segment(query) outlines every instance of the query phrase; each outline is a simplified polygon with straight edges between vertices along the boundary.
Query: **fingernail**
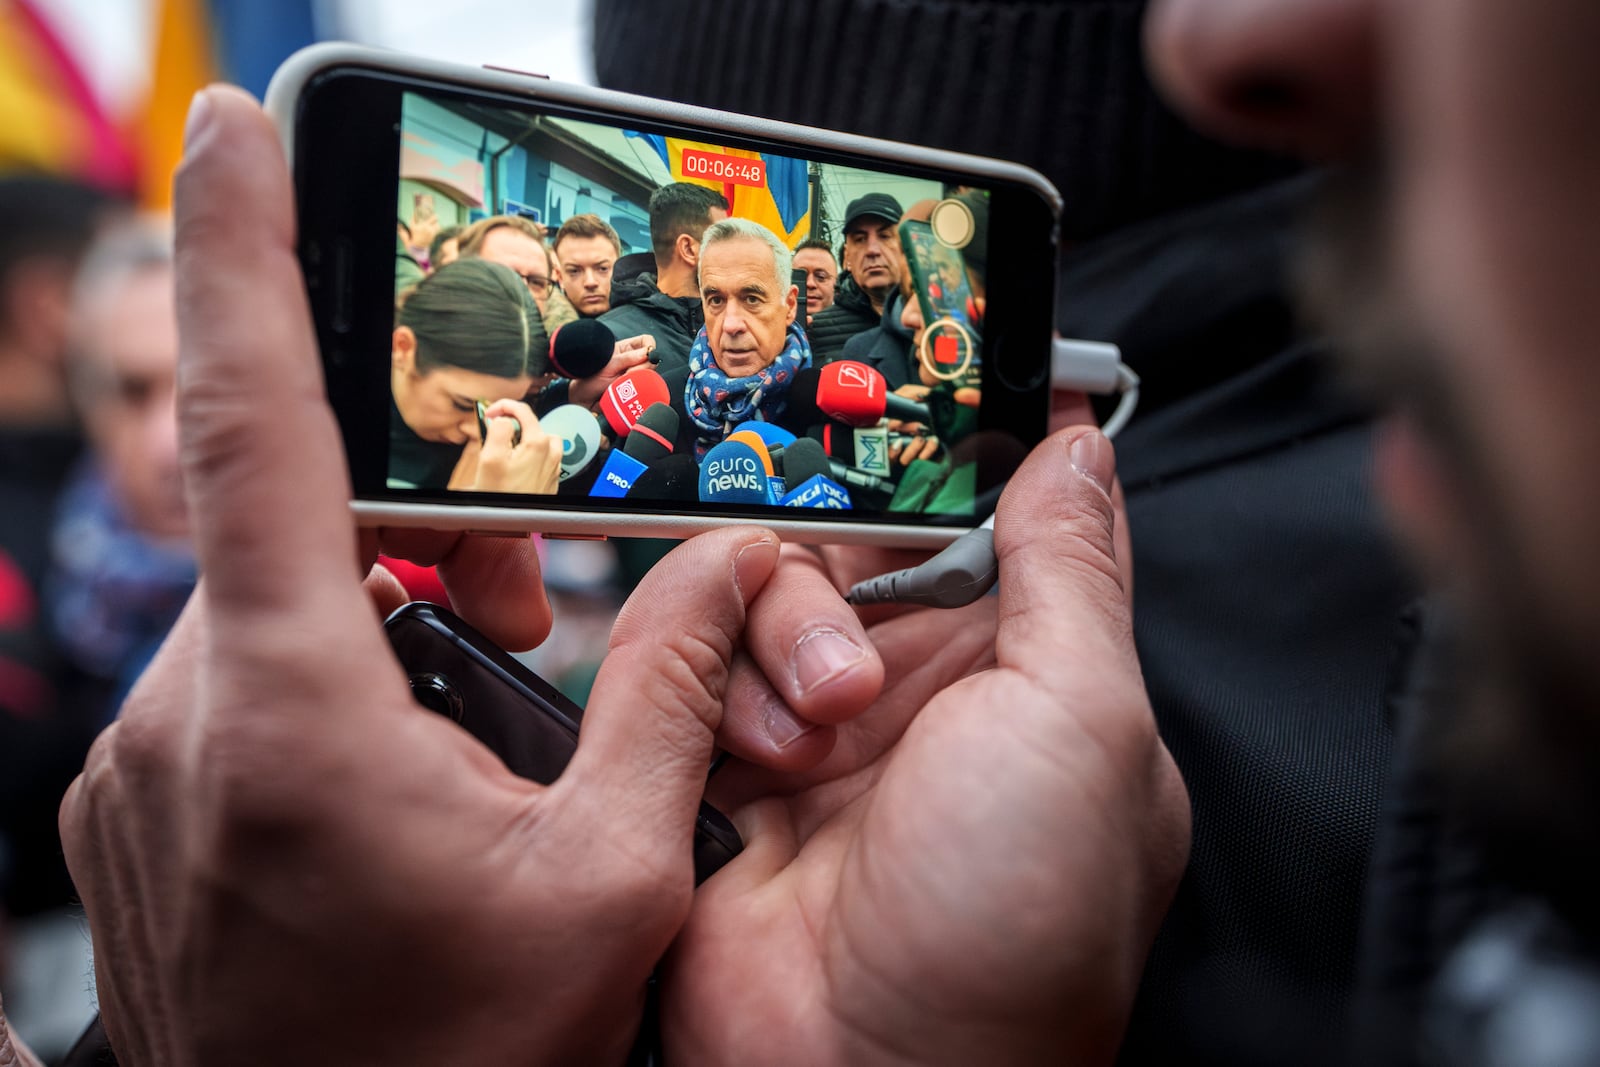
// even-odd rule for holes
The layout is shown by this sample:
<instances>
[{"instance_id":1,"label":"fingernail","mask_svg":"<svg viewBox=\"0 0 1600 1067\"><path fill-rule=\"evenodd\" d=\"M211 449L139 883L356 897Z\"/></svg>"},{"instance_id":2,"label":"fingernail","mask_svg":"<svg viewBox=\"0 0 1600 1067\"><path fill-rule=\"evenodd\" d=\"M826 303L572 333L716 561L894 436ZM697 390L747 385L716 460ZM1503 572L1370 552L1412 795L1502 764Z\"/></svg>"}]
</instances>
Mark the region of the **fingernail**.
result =
<instances>
[{"instance_id":1,"label":"fingernail","mask_svg":"<svg viewBox=\"0 0 1600 1067\"><path fill-rule=\"evenodd\" d=\"M759 573L765 574L771 568L771 561L760 561L760 554L775 554L777 547L776 542L764 539L748 545L739 551L735 558L733 566L733 575L736 587L743 598L750 571L759 565Z\"/></svg>"},{"instance_id":2,"label":"fingernail","mask_svg":"<svg viewBox=\"0 0 1600 1067\"><path fill-rule=\"evenodd\" d=\"M806 694L827 683L860 663L865 657L864 651L852 641L836 631L822 630L805 636L796 647L793 658L794 676L800 692Z\"/></svg>"},{"instance_id":3,"label":"fingernail","mask_svg":"<svg viewBox=\"0 0 1600 1067\"><path fill-rule=\"evenodd\" d=\"M183 139L185 148L192 146L208 125L214 109L210 101L208 89L201 89L193 96L186 120Z\"/></svg>"},{"instance_id":4,"label":"fingernail","mask_svg":"<svg viewBox=\"0 0 1600 1067\"><path fill-rule=\"evenodd\" d=\"M774 702L765 715L763 721L763 727L769 738L777 749L784 749L816 728L816 724L808 722L798 717L780 702Z\"/></svg>"},{"instance_id":5,"label":"fingernail","mask_svg":"<svg viewBox=\"0 0 1600 1067\"><path fill-rule=\"evenodd\" d=\"M1097 430L1090 430L1071 442L1069 455L1072 466L1081 474L1087 477L1108 494L1114 478L1115 466L1114 450L1108 439Z\"/></svg>"}]
</instances>

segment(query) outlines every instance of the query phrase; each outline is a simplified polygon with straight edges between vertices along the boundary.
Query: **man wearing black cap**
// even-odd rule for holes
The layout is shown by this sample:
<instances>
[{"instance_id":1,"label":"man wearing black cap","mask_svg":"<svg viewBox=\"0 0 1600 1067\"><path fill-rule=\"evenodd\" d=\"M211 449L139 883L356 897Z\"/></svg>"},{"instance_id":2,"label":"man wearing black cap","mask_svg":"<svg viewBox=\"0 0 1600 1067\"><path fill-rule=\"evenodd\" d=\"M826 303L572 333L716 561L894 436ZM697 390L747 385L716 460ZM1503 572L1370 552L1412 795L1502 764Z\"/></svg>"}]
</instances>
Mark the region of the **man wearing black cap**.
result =
<instances>
[{"instance_id":1,"label":"man wearing black cap","mask_svg":"<svg viewBox=\"0 0 1600 1067\"><path fill-rule=\"evenodd\" d=\"M845 341L859 333L879 325L886 302L901 283L901 256L896 225L903 212L896 198L884 193L869 193L849 203L846 213L841 263L849 280L841 279L833 305L815 315L809 330L814 359L818 365L841 358Z\"/></svg>"}]
</instances>

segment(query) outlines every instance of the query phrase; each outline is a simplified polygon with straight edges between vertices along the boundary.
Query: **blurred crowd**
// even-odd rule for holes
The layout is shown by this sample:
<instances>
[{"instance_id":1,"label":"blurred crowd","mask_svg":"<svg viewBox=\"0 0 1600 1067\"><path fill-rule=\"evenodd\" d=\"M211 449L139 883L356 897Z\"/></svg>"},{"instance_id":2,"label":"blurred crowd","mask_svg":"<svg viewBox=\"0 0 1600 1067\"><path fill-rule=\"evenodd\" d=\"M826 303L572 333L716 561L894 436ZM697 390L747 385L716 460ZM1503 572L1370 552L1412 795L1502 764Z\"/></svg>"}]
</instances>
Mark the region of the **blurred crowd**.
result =
<instances>
[{"instance_id":1,"label":"blurred crowd","mask_svg":"<svg viewBox=\"0 0 1600 1067\"><path fill-rule=\"evenodd\" d=\"M77 1007L60 1025L82 1027L84 939L60 918L73 901L56 830L56 807L93 737L108 721L175 619L196 580L179 469L174 400L178 344L174 303L171 235L164 223L135 214L127 203L94 188L62 179L32 175L0 177L0 208L11 221L0 238L0 493L0 697L0 986L25 1015L49 1018L63 998Z\"/></svg>"}]
</instances>

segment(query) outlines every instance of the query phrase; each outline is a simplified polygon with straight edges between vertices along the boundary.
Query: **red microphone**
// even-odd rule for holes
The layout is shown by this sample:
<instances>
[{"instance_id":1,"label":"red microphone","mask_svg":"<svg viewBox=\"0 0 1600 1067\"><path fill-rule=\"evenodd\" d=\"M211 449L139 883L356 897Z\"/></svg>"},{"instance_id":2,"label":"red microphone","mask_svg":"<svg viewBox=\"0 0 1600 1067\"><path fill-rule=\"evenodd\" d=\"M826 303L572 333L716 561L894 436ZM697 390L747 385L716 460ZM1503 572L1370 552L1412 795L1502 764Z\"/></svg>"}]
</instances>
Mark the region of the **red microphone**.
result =
<instances>
[{"instance_id":1,"label":"red microphone","mask_svg":"<svg viewBox=\"0 0 1600 1067\"><path fill-rule=\"evenodd\" d=\"M884 375L864 363L846 360L830 363L820 368L816 400L817 407L830 418L855 427L875 426L884 416L900 420L930 423L931 416L927 407L890 392Z\"/></svg>"},{"instance_id":2,"label":"red microphone","mask_svg":"<svg viewBox=\"0 0 1600 1067\"><path fill-rule=\"evenodd\" d=\"M661 375L648 368L637 368L611 383L601 398L600 410L612 434L617 437L627 436L647 409L657 403L670 405L670 390Z\"/></svg>"}]
</instances>

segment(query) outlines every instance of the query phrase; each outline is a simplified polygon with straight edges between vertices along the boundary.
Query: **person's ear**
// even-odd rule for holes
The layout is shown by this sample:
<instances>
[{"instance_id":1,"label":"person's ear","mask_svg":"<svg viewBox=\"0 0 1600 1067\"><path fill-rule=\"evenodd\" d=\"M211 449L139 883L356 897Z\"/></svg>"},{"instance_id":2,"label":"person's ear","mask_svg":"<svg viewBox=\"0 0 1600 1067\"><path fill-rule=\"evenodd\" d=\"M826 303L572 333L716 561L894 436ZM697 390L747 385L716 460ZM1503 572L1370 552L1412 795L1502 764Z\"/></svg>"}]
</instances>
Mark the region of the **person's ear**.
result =
<instances>
[{"instance_id":1,"label":"person's ear","mask_svg":"<svg viewBox=\"0 0 1600 1067\"><path fill-rule=\"evenodd\" d=\"M393 368L409 374L416 372L416 338L410 327L400 326L393 331L391 356Z\"/></svg>"},{"instance_id":2,"label":"person's ear","mask_svg":"<svg viewBox=\"0 0 1600 1067\"><path fill-rule=\"evenodd\" d=\"M788 288L785 296L786 312L786 324L792 324L796 321L798 309L798 286L791 284Z\"/></svg>"},{"instance_id":3,"label":"person's ear","mask_svg":"<svg viewBox=\"0 0 1600 1067\"><path fill-rule=\"evenodd\" d=\"M678 257L692 267L697 266L698 259L699 241L689 234L683 233L676 238L675 250Z\"/></svg>"}]
</instances>

